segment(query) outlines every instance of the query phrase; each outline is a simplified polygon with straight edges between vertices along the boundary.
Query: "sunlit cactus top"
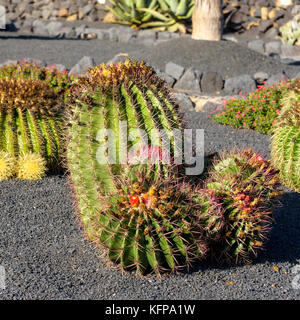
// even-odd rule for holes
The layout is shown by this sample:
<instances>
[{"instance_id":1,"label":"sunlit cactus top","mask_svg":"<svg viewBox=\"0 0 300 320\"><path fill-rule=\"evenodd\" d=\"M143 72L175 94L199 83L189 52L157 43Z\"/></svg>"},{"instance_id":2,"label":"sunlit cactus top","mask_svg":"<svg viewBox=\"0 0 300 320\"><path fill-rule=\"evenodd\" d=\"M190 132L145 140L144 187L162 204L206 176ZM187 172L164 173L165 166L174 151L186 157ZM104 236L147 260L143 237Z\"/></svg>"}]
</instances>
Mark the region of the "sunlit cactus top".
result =
<instances>
[{"instance_id":1,"label":"sunlit cactus top","mask_svg":"<svg viewBox=\"0 0 300 320\"><path fill-rule=\"evenodd\" d=\"M140 83L148 86L155 85L155 87L159 89L163 89L164 81L158 78L155 73L151 66L147 66L144 61L139 62L133 61L126 59L124 63L120 62L116 64L108 64L102 63L101 65L91 68L87 71L87 75L78 79L73 87L80 86L86 86L91 87L94 85L100 86L104 89L110 89L108 88L118 87L131 81L133 81L135 84Z\"/></svg>"},{"instance_id":2,"label":"sunlit cactus top","mask_svg":"<svg viewBox=\"0 0 300 320\"><path fill-rule=\"evenodd\" d=\"M58 94L64 94L66 90L68 90L74 78L73 76L69 76L67 70L58 70L57 66L53 65L44 67L34 62L29 62L25 60L21 60L16 63L6 64L0 67L0 79L10 78L11 79L23 79L42 80L49 84Z\"/></svg>"},{"instance_id":3,"label":"sunlit cactus top","mask_svg":"<svg viewBox=\"0 0 300 320\"><path fill-rule=\"evenodd\" d=\"M23 79L9 79L0 79L0 112L5 111L3 112L12 113L17 109L24 110L28 110L35 113L42 115L48 115L53 116L59 112L60 108L60 100L55 92L48 84L43 81L39 80Z\"/></svg>"}]
</instances>

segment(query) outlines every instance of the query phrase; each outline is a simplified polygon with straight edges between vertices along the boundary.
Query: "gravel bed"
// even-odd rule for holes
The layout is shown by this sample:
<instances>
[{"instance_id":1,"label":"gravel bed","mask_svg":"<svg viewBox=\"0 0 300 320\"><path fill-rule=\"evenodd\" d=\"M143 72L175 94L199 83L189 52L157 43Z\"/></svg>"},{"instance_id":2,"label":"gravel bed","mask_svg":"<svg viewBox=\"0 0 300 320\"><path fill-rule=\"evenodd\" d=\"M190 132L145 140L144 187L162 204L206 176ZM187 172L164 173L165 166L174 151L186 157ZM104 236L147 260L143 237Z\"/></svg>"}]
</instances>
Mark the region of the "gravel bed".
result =
<instances>
[{"instance_id":1,"label":"gravel bed","mask_svg":"<svg viewBox=\"0 0 300 320\"><path fill-rule=\"evenodd\" d=\"M254 75L258 71L267 73L270 75L284 72L291 77L296 76L300 71L300 65L290 65L282 63L276 59L265 56L235 43L230 41L213 42L207 41L195 41L188 38L173 39L155 46L144 46L140 44L125 43L121 43L104 40L61 40L48 38L29 36L18 36L18 34L5 33L5 36L0 33L0 63L10 60L16 60L24 57L28 57L45 61L48 64L63 64L69 69L75 65L83 56L90 56L98 63L109 61L118 53L128 53L131 58L143 60L163 71L167 62L172 61L186 68L192 67L202 72L209 71L218 71L225 79L244 74Z\"/></svg>"},{"instance_id":2,"label":"gravel bed","mask_svg":"<svg viewBox=\"0 0 300 320\"><path fill-rule=\"evenodd\" d=\"M101 258L102 251L87 240L75 214L72 204L72 199L66 176L49 176L41 181L33 182L12 180L0 183L0 264L6 268L6 290L0 290L0 299L130 299L134 300L145 299L266 299L300 299L300 290L293 289L292 282L295 277L293 269L300 261L300 199L299 194L288 191L282 196L282 207L275 211L276 222L265 250L252 265L232 267L220 267L202 263L189 272L181 272L177 275L160 279L154 277L146 278L138 278L133 274L123 274L118 270L111 269ZM241 148L251 146L256 150L265 154L269 154L269 137L256 133L237 130L212 122L205 113L188 114L194 120L187 120L186 127L205 129L206 136L205 154L221 150L229 150L234 146Z\"/></svg>"}]
</instances>

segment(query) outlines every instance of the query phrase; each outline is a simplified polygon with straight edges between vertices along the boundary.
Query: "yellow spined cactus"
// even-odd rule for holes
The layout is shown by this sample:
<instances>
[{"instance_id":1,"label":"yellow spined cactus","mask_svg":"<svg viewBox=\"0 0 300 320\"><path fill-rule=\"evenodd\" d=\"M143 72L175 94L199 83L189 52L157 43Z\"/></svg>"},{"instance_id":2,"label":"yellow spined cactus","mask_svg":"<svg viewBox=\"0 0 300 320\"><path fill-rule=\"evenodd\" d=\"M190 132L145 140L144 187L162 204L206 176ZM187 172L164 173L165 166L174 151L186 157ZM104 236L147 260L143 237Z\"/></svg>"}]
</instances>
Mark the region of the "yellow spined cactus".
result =
<instances>
[{"instance_id":1,"label":"yellow spined cactus","mask_svg":"<svg viewBox=\"0 0 300 320\"><path fill-rule=\"evenodd\" d=\"M0 181L9 179L10 178L14 175L15 161L15 160L9 153L2 151L0 151Z\"/></svg>"},{"instance_id":2,"label":"yellow spined cactus","mask_svg":"<svg viewBox=\"0 0 300 320\"><path fill-rule=\"evenodd\" d=\"M46 172L46 162L44 158L38 154L32 153L26 153L28 154L23 154L19 156L16 167L16 172L17 178L21 179L22 180L37 180L41 179L45 176Z\"/></svg>"}]
</instances>

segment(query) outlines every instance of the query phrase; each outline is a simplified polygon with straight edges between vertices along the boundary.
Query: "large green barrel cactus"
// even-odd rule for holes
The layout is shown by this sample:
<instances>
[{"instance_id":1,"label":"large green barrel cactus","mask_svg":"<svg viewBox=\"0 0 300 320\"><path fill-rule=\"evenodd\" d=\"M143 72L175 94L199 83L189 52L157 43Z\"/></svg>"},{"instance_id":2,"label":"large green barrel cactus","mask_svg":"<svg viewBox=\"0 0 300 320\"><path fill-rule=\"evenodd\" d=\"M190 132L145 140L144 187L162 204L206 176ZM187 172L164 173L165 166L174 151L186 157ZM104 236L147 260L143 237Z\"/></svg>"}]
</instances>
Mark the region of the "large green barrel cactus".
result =
<instances>
[{"instance_id":1,"label":"large green barrel cactus","mask_svg":"<svg viewBox=\"0 0 300 320\"><path fill-rule=\"evenodd\" d=\"M136 149L136 155L141 154L150 144L155 148L162 151L162 143L158 137L158 131L164 128L169 135L173 128L180 128L179 122L168 92L162 80L158 79L151 67L146 66L143 62L139 63L128 61L114 65L100 65L89 70L86 76L80 78L72 85L69 108L70 110L67 152L67 163L80 206L81 213L87 209L87 219L90 210L99 208L99 194L107 194L116 192L114 176L123 174L127 166L126 152L129 156L131 151ZM116 159L114 164L107 154L105 138L102 134L107 130L115 135L115 141L108 146L115 150ZM173 156L175 148L175 143L171 134L170 139L170 155ZM154 170L158 175L161 169L167 171L165 167L157 164ZM121 124L125 124L127 129L121 130ZM127 145L127 136L132 138ZM148 138L148 145L144 139Z\"/></svg>"},{"instance_id":2,"label":"large green barrel cactus","mask_svg":"<svg viewBox=\"0 0 300 320\"><path fill-rule=\"evenodd\" d=\"M297 79L292 83L288 92L282 101L283 107L279 116L277 125L275 126L272 138L272 161L274 165L280 172L280 176L282 183L293 190L300 192L300 79Z\"/></svg>"},{"instance_id":3,"label":"large green barrel cactus","mask_svg":"<svg viewBox=\"0 0 300 320\"><path fill-rule=\"evenodd\" d=\"M16 157L30 153L40 154L46 161L47 165L50 170L57 170L59 166L62 138L62 123L61 108L62 102L56 92L45 82L40 80L22 79L12 79L6 78L0 80L0 123L1 127L0 134L0 150L9 153L11 156Z\"/></svg>"},{"instance_id":4,"label":"large green barrel cactus","mask_svg":"<svg viewBox=\"0 0 300 320\"><path fill-rule=\"evenodd\" d=\"M278 172L271 166L270 161L255 153L250 150L245 150L241 152L226 154L216 163L210 173L210 176L207 182L207 192L216 196L222 204L225 210L224 217L224 224L218 235L218 239L212 239L210 246L210 254L213 259L220 263L231 263L241 264L250 262L252 258L256 256L259 250L262 249L264 242L272 226L272 212L276 202L277 190L280 185L279 182Z\"/></svg>"}]
</instances>

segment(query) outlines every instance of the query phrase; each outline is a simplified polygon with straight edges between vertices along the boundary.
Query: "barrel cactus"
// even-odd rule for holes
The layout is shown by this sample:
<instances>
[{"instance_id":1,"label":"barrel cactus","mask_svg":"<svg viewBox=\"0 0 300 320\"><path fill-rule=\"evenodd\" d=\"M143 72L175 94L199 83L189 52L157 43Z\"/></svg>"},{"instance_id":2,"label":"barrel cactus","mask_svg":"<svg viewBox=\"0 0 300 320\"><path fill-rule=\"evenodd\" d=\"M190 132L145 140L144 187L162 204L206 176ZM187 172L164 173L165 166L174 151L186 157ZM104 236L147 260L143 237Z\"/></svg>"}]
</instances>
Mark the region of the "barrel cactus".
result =
<instances>
[{"instance_id":1,"label":"barrel cactus","mask_svg":"<svg viewBox=\"0 0 300 320\"><path fill-rule=\"evenodd\" d=\"M70 86L75 77L69 76L67 70L59 71L56 65L48 66L44 67L35 62L27 61L23 59L15 63L7 63L0 67L0 79L7 79L5 78L14 79L23 79L40 80L44 81L58 94L63 96Z\"/></svg>"},{"instance_id":2,"label":"barrel cactus","mask_svg":"<svg viewBox=\"0 0 300 320\"><path fill-rule=\"evenodd\" d=\"M0 141L0 150L9 153L12 157L16 158L21 155L32 153L40 154L45 159L47 166L50 170L57 170L59 166L62 145L62 127L63 125L61 112L62 100L57 94L45 81L40 80L4 78L6 79L0 79L0 118L1 122Z\"/></svg>"},{"instance_id":3,"label":"barrel cactus","mask_svg":"<svg viewBox=\"0 0 300 320\"><path fill-rule=\"evenodd\" d=\"M114 184L114 176L122 173L128 162L134 158L134 154L138 155L150 144L155 148L162 150L163 143L159 137L159 130L165 129L170 142L170 157L174 157L176 146L175 140L171 132L173 128L180 128L180 124L168 92L163 81L158 78L151 67L146 66L143 62L137 63L127 59L125 63L120 63L116 65L101 65L88 70L87 75L79 78L74 82L69 99L68 109L70 110L67 155L67 164L78 194L89 193L88 200L96 201L96 207L99 192L106 194L116 191ZM109 146L114 153L114 160L107 152L107 138L106 133L114 136L115 140ZM160 170L167 171L165 167L159 164L154 168L158 174Z\"/></svg>"},{"instance_id":4,"label":"barrel cactus","mask_svg":"<svg viewBox=\"0 0 300 320\"><path fill-rule=\"evenodd\" d=\"M125 270L134 270L140 275L154 273L158 275L171 272L175 272L180 269L190 267L195 260L205 259L208 248L204 232L215 228L212 216L222 217L221 207L218 202L193 188L188 184L171 177L167 180L163 178L153 178L146 167L140 167L134 177L124 176L116 181L117 193L102 199L105 204L101 210L92 212L85 224L89 238L107 248L107 257Z\"/></svg>"},{"instance_id":5,"label":"barrel cactus","mask_svg":"<svg viewBox=\"0 0 300 320\"><path fill-rule=\"evenodd\" d=\"M282 183L291 189L300 192L300 79L296 79L292 83L287 94L286 94L282 100L283 107L279 116L277 125L275 126L272 138L272 161L274 165L280 172L280 176Z\"/></svg>"},{"instance_id":6,"label":"barrel cactus","mask_svg":"<svg viewBox=\"0 0 300 320\"><path fill-rule=\"evenodd\" d=\"M224 216L225 222L217 240L211 242L210 254L213 259L220 263L239 264L249 263L253 257L257 256L258 251L263 247L264 241L267 237L272 225L272 212L277 200L275 200L278 193L279 181L278 172L271 166L270 161L266 160L261 156L249 150L223 155L222 159L215 163L207 183L207 192L216 196L222 204L225 211Z\"/></svg>"}]
</instances>

